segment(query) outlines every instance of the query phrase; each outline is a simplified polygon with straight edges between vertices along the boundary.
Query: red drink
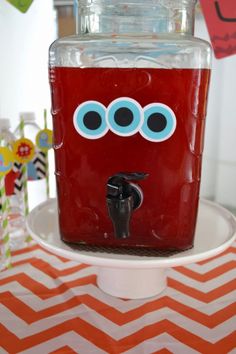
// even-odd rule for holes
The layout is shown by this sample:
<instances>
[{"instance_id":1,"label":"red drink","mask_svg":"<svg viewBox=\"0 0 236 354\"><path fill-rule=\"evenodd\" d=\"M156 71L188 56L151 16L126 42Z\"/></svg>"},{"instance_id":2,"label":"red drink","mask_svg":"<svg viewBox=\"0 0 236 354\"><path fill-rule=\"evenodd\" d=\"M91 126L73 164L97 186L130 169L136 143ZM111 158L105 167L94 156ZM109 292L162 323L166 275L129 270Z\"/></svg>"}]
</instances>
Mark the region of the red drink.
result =
<instances>
[{"instance_id":1,"label":"red drink","mask_svg":"<svg viewBox=\"0 0 236 354\"><path fill-rule=\"evenodd\" d=\"M198 205L207 96L210 72L208 69L153 69L77 68L57 67L50 70L52 91L54 135L60 230L62 239L67 242L106 246L135 246L150 247L164 250L171 249L183 250L191 247L193 243ZM109 130L98 139L88 139L77 132L73 122L73 117L77 107L88 101L95 101L106 107L120 97L136 100L142 108L157 102L167 106L174 112L176 119L176 128L172 135L164 141L156 142L147 139L137 131L134 135L123 137ZM141 207L133 212L130 222L130 236L125 239L115 239L113 226L108 214L106 202L106 188L109 177L124 171L135 172L140 171L149 174L148 178L140 182L144 197Z\"/></svg>"}]
</instances>

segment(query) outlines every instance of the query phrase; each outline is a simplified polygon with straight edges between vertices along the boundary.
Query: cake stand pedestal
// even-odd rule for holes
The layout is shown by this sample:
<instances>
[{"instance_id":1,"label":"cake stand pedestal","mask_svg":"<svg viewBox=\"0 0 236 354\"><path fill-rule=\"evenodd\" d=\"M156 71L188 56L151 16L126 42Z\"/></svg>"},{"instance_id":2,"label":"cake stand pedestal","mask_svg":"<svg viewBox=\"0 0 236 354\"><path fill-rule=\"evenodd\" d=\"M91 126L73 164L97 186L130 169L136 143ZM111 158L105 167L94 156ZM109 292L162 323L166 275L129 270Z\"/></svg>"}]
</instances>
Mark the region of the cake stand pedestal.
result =
<instances>
[{"instance_id":1,"label":"cake stand pedestal","mask_svg":"<svg viewBox=\"0 0 236 354\"><path fill-rule=\"evenodd\" d=\"M219 254L230 246L236 238L236 219L230 212L216 204L205 200L200 201L197 225L196 229L194 246L192 249L167 257L160 257L132 255L101 252L90 250L80 250L80 247L73 248L61 241L59 233L57 214L57 204L56 199L51 199L37 206L27 217L27 229L30 235L43 247L57 255L79 262L95 266L97 267L97 284L100 289L109 294L118 297L129 299L137 299L151 297L160 293L167 287L167 281L166 270L171 267L180 266L204 260Z\"/></svg>"}]
</instances>

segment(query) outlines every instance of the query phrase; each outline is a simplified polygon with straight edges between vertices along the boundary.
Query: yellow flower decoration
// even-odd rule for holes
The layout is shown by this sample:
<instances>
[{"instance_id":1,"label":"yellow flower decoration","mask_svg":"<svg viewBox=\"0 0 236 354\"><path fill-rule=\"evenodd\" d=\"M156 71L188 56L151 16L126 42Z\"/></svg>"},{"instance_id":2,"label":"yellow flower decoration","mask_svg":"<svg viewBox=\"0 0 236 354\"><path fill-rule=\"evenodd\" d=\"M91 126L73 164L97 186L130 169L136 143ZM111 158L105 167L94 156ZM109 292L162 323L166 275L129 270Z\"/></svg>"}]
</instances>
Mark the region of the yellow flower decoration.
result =
<instances>
[{"instance_id":1,"label":"yellow flower decoration","mask_svg":"<svg viewBox=\"0 0 236 354\"><path fill-rule=\"evenodd\" d=\"M28 139L24 138L22 138L14 142L13 147L13 152L15 160L20 163L26 163L30 162L33 158L35 153L35 147L32 141Z\"/></svg>"}]
</instances>

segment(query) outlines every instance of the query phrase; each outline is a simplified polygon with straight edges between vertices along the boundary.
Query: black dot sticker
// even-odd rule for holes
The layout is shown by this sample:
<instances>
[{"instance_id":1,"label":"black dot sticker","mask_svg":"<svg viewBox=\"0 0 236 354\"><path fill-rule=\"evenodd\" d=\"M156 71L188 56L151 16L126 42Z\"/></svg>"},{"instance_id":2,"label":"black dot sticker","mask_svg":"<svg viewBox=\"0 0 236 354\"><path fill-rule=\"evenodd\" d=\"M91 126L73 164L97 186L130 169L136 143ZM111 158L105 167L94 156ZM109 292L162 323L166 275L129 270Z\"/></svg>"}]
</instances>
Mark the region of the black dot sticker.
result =
<instances>
[{"instance_id":1,"label":"black dot sticker","mask_svg":"<svg viewBox=\"0 0 236 354\"><path fill-rule=\"evenodd\" d=\"M85 127L90 130L97 130L102 124L102 119L99 113L95 111L89 111L84 115L83 122Z\"/></svg>"},{"instance_id":2,"label":"black dot sticker","mask_svg":"<svg viewBox=\"0 0 236 354\"><path fill-rule=\"evenodd\" d=\"M163 114L159 113L154 113L152 114L151 114L147 121L147 125L150 130L154 132L161 132L166 128L167 124L167 120L165 116Z\"/></svg>"},{"instance_id":3,"label":"black dot sticker","mask_svg":"<svg viewBox=\"0 0 236 354\"><path fill-rule=\"evenodd\" d=\"M117 110L114 115L114 120L116 124L122 127L126 127L132 124L134 117L132 111L128 108L124 107L117 109Z\"/></svg>"},{"instance_id":4,"label":"black dot sticker","mask_svg":"<svg viewBox=\"0 0 236 354\"><path fill-rule=\"evenodd\" d=\"M162 103L153 103L144 107L144 121L142 126L140 130L140 134L146 139L153 142L162 142L168 139L172 136L175 131L176 127L176 118L175 114L172 109L168 106Z\"/></svg>"}]
</instances>

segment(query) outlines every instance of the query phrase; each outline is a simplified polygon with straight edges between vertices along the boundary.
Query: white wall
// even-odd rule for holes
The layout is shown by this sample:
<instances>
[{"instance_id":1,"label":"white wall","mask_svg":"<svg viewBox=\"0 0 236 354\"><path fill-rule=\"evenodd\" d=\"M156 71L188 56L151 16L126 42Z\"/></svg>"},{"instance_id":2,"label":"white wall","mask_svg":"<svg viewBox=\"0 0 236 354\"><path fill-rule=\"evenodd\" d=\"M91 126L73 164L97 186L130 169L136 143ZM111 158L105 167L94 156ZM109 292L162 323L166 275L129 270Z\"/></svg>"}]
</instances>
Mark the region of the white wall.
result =
<instances>
[{"instance_id":1,"label":"white wall","mask_svg":"<svg viewBox=\"0 0 236 354\"><path fill-rule=\"evenodd\" d=\"M213 199L224 205L232 208L236 208L236 55L218 60L213 57L212 75L208 106L208 110L206 132L202 182L202 186L201 193L204 197ZM209 38L205 23L202 17L199 17L196 22L196 36L205 39L209 41Z\"/></svg>"},{"instance_id":2,"label":"white wall","mask_svg":"<svg viewBox=\"0 0 236 354\"><path fill-rule=\"evenodd\" d=\"M16 126L20 112L25 111L32 111L36 112L38 123L43 124L42 112L44 108L50 108L50 101L47 64L48 64L48 48L50 44L56 37L56 30L55 13L52 0L34 0L27 13L23 14L5 0L1 0L0 5L0 117L10 117L13 129Z\"/></svg>"},{"instance_id":3,"label":"white wall","mask_svg":"<svg viewBox=\"0 0 236 354\"><path fill-rule=\"evenodd\" d=\"M18 124L19 118L19 112L32 111L36 113L37 123L43 128L43 111L45 107L49 113L51 105L48 78L48 50L50 43L56 39L56 13L53 7L53 0L34 0L30 8L25 15L20 12L5 0L1 0L0 3L0 117L10 118L12 129L13 131ZM44 199L46 195L46 185L44 180L28 183L29 197L29 205L31 209ZM54 169L53 154L50 150L50 159L51 173L50 178L51 196L55 196L55 181L53 173ZM48 121L51 123L50 113Z\"/></svg>"}]
</instances>

